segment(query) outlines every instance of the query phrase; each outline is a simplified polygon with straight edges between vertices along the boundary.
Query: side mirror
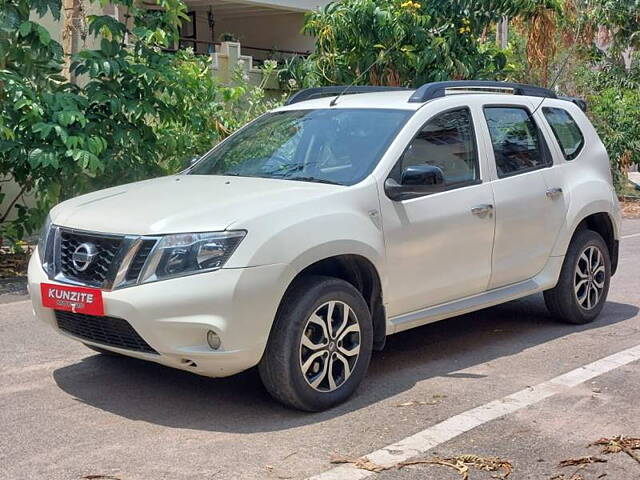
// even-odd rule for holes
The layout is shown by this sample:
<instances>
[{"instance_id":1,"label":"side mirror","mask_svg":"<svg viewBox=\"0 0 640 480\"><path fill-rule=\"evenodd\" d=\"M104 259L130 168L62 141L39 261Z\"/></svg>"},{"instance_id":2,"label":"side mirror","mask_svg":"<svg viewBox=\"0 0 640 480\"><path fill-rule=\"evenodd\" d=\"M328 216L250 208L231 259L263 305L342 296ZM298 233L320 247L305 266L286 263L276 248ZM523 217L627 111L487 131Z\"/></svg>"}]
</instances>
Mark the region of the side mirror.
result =
<instances>
[{"instance_id":1,"label":"side mirror","mask_svg":"<svg viewBox=\"0 0 640 480\"><path fill-rule=\"evenodd\" d=\"M429 165L414 165L406 168L402 173L400 184L393 179L389 178L384 182L385 192L390 199L395 201L399 201L444 191L445 187L444 176L441 169L437 167Z\"/></svg>"}]
</instances>

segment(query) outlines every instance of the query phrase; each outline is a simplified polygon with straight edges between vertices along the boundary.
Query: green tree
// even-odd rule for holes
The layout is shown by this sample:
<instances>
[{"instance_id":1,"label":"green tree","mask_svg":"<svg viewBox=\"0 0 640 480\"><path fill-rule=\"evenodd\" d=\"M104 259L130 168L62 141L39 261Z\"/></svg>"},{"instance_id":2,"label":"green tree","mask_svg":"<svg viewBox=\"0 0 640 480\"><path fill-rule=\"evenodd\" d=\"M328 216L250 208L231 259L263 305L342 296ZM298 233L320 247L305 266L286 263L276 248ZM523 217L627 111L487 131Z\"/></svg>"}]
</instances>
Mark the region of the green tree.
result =
<instances>
[{"instance_id":1,"label":"green tree","mask_svg":"<svg viewBox=\"0 0 640 480\"><path fill-rule=\"evenodd\" d=\"M478 38L486 35L488 29L504 15L514 15L531 5L534 1L468 0L449 1L441 0L420 1L402 0L346 0L332 3L307 15L303 31L316 37L316 49L302 67L299 62L291 66L292 79L303 86L330 84L348 84L355 81L362 84L414 86L430 81L471 78L495 78L503 75L506 59L504 53L496 48L493 42L481 43Z\"/></svg>"},{"instance_id":2,"label":"green tree","mask_svg":"<svg viewBox=\"0 0 640 480\"><path fill-rule=\"evenodd\" d=\"M0 0L0 51L3 64L0 70L0 175L19 183L20 192L0 215L0 237L17 240L37 229L49 207L61 200L89 191L177 171L184 166L185 160L205 151L244 122L263 112L269 105L261 88L251 87L240 79L236 86L223 87L216 84L206 60L189 52L167 53L162 50L176 42L178 25L185 16L186 7L182 0L156 0L159 10L140 9L136 0L115 0L125 10L130 21L126 24L108 15L88 16L88 33L101 38L99 49L79 51L72 59L70 70L80 80L77 85L69 82L60 74L63 64L62 48L38 22L30 20L30 14L60 16L60 0ZM21 205L20 196L26 193L36 194L36 206L28 209ZM17 220L7 222L12 211L18 214Z\"/></svg>"},{"instance_id":3,"label":"green tree","mask_svg":"<svg viewBox=\"0 0 640 480\"><path fill-rule=\"evenodd\" d=\"M584 11L585 21L589 22L595 27L604 28L611 41L610 56L621 62L622 53L629 48L640 49L640 0L587 0Z\"/></svg>"},{"instance_id":4,"label":"green tree","mask_svg":"<svg viewBox=\"0 0 640 480\"><path fill-rule=\"evenodd\" d=\"M640 165L640 66L640 0L583 0L578 11L578 20L585 25L586 37L581 39L581 47L576 52L582 64L575 70L567 74L577 79L577 93L587 98L592 119L610 155L614 180L619 191L624 189L628 181L626 175L632 164ZM597 48L601 43L606 43L606 48Z\"/></svg>"},{"instance_id":5,"label":"green tree","mask_svg":"<svg viewBox=\"0 0 640 480\"><path fill-rule=\"evenodd\" d=\"M623 190L627 182L626 175L632 164L640 165L640 100L640 64L636 55L629 71L617 64L606 64L597 69L582 67L578 72L578 81L581 94L587 99L589 107L589 113L598 132L609 153L615 185L618 191Z\"/></svg>"}]
</instances>

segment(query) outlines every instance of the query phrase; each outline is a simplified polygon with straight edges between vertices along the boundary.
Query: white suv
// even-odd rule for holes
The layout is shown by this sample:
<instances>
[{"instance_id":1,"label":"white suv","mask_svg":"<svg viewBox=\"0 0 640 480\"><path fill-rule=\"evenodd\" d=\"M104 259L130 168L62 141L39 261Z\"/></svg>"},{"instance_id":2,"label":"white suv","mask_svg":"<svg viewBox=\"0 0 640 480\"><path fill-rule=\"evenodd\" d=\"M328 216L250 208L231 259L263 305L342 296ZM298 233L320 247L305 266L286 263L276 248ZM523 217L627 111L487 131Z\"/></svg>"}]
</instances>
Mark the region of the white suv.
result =
<instances>
[{"instance_id":1,"label":"white suv","mask_svg":"<svg viewBox=\"0 0 640 480\"><path fill-rule=\"evenodd\" d=\"M570 323L589 323L601 312L617 262L620 218L605 149L577 100L561 99L549 90L518 84L467 81L431 83L414 90L368 87L310 89L298 93L283 107L260 117L214 148L181 174L112 188L65 201L53 209L29 267L29 284L35 315L64 334L97 350L140 358L211 377L228 376L257 365L267 390L284 404L310 411L323 410L347 399L364 379L373 349L382 349L387 335L542 291L551 314Z\"/></svg>"}]
</instances>

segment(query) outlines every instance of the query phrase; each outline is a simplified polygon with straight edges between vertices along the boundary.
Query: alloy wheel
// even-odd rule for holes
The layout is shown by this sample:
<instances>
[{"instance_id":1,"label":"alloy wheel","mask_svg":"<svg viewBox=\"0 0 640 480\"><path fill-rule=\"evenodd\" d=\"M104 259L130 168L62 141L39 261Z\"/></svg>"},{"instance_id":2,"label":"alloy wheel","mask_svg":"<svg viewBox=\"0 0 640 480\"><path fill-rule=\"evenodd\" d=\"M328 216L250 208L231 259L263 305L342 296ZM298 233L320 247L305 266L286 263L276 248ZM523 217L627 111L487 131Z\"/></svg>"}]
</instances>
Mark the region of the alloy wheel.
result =
<instances>
[{"instance_id":1,"label":"alloy wheel","mask_svg":"<svg viewBox=\"0 0 640 480\"><path fill-rule=\"evenodd\" d=\"M299 353L299 362L302 373L308 385L318 391L329 392L336 390L351 376L359 357L361 336L358 320L354 312L344 301L329 301L317 308L307 321L301 337Z\"/></svg>"},{"instance_id":2,"label":"alloy wheel","mask_svg":"<svg viewBox=\"0 0 640 480\"><path fill-rule=\"evenodd\" d=\"M596 307L599 303L602 296L605 285L606 274L603 254L598 247L591 245L586 247L579 257L576 265L574 279L574 291L577 302L584 310L590 310Z\"/></svg>"}]
</instances>

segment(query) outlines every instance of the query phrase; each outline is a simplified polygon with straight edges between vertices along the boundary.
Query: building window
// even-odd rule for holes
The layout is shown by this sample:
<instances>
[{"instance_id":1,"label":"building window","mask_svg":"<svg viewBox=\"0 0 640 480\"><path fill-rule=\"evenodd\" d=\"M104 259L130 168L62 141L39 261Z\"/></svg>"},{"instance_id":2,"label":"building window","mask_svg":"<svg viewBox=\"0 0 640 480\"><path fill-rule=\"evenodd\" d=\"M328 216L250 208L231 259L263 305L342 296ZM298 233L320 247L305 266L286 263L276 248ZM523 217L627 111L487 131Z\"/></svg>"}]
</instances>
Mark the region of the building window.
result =
<instances>
[{"instance_id":1,"label":"building window","mask_svg":"<svg viewBox=\"0 0 640 480\"><path fill-rule=\"evenodd\" d=\"M196 43L195 41L197 37L196 22L196 12L192 11L187 13L188 19L184 20L181 25L180 30L180 47L183 48L192 47L195 51L196 47Z\"/></svg>"}]
</instances>

